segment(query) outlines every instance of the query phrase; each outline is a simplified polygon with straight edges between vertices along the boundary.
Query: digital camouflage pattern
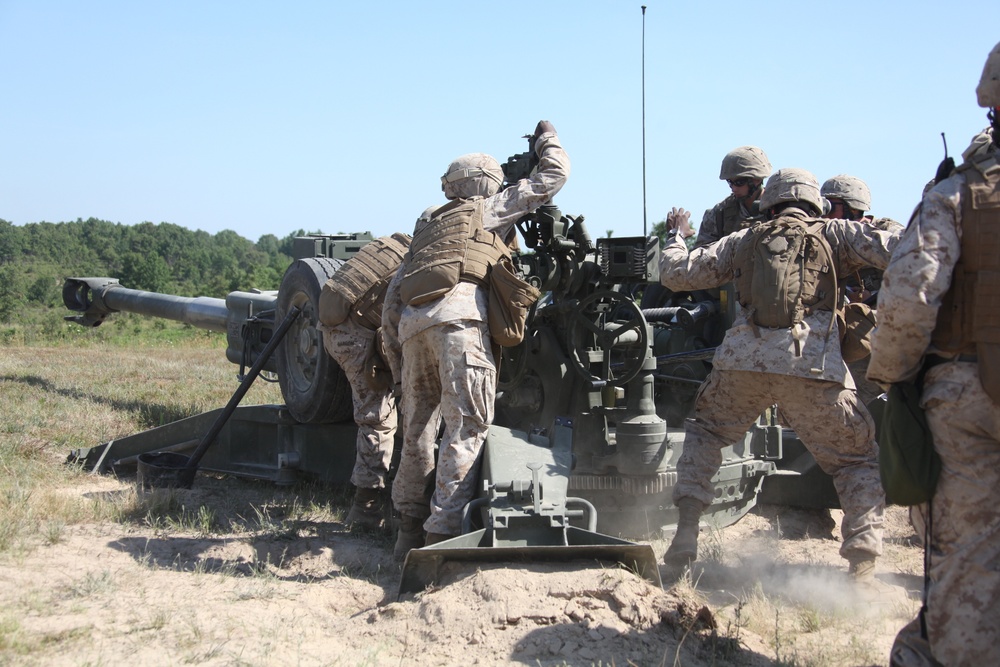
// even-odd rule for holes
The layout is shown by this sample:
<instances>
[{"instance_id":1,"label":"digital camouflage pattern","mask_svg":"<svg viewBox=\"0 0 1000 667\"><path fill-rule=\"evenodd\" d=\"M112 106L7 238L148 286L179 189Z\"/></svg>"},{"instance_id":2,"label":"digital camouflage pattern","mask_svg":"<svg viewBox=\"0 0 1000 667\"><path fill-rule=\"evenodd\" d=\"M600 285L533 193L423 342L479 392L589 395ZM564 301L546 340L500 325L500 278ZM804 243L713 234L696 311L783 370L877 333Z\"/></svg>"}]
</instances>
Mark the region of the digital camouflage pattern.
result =
<instances>
[{"instance_id":1,"label":"digital camouflage pattern","mask_svg":"<svg viewBox=\"0 0 1000 667\"><path fill-rule=\"evenodd\" d=\"M836 327L830 333L831 313L827 310L807 315L797 327L769 329L755 326L744 311L740 311L713 357L713 370L744 370L787 375L832 381L853 389L854 384L842 359ZM709 246L688 251L682 240L675 237L667 243L662 252L660 261L661 283L669 289L688 291L719 286L734 280L736 267L734 261L737 248L750 231L742 230L726 237ZM833 251L839 277L866 266L885 267L897 237L864 224L845 220L828 220L825 229L825 236ZM799 209L786 209L785 214L793 214L805 220L812 219Z\"/></svg>"},{"instance_id":2,"label":"digital camouflage pattern","mask_svg":"<svg viewBox=\"0 0 1000 667\"><path fill-rule=\"evenodd\" d=\"M842 357L835 324L831 332L831 311L815 311L793 327L771 329L754 325L746 310L741 310L713 357L713 369L699 391L693 418L686 423L684 451L678 463L678 482L673 495L675 504L686 495L708 503L712 498L707 485L721 463L721 449L740 440L753 421L771 404L779 404L780 419L793 428L822 469L832 476L845 514L841 529L844 540L840 554L881 554L882 521L885 501L879 477L873 424L867 410L858 406L854 385ZM737 250L751 232L743 230L691 251L675 236L665 247L660 257L661 281L668 289L688 291L718 286L735 279L736 265ZM827 220L823 232L831 248L838 275L867 266L886 267L896 237L863 224L845 220ZM807 221L816 220L794 206L781 212Z\"/></svg>"},{"instance_id":3,"label":"digital camouflage pattern","mask_svg":"<svg viewBox=\"0 0 1000 667\"><path fill-rule=\"evenodd\" d=\"M908 624L899 634L891 656L893 664L904 666L931 664L995 664L1000 653L1000 447L1000 408L984 393L976 363L956 361L936 365L925 376L922 402L943 467L930 508L932 517L930 586L928 592L927 641L921 641L919 623ZM883 384L912 379L923 365L925 354L936 352L931 342L942 300L951 286L952 272L961 252L962 198L967 196L965 175L959 172L938 184L925 196L906 229L886 271L879 296L879 326L875 333L868 377ZM924 505L914 514L926 521L928 506Z\"/></svg>"},{"instance_id":4,"label":"digital camouflage pattern","mask_svg":"<svg viewBox=\"0 0 1000 667\"><path fill-rule=\"evenodd\" d=\"M320 325L324 338L324 348L343 370L352 389L354 417L358 430L356 444L357 452L355 464L350 481L356 488L380 489L386 487L386 478L392 455L397 424L397 410L390 390L375 390L370 386L365 370L366 352L372 344L376 332L354 322L351 317L335 327Z\"/></svg>"},{"instance_id":5,"label":"digital camouflage pattern","mask_svg":"<svg viewBox=\"0 0 1000 667\"><path fill-rule=\"evenodd\" d=\"M695 247L707 246L723 237L745 228L748 226L747 220L754 215L735 195L729 195L727 198L717 204L711 209L706 210L699 228L695 242Z\"/></svg>"},{"instance_id":6,"label":"digital camouflage pattern","mask_svg":"<svg viewBox=\"0 0 1000 667\"><path fill-rule=\"evenodd\" d=\"M764 381L758 372L713 370L700 388L693 416L686 422L684 447L677 466L678 480L673 493L674 502L690 496L707 505L715 499L715 489L710 482L722 463L721 450L742 439L747 429L771 405L777 404L781 422L792 428L813 455L821 469L832 477L843 510L841 555L866 553L877 557L881 554L885 499L879 476L873 421L867 411L858 408L856 393L838 383L770 373Z\"/></svg>"},{"instance_id":7,"label":"digital camouflage pattern","mask_svg":"<svg viewBox=\"0 0 1000 667\"><path fill-rule=\"evenodd\" d=\"M404 415L403 450L393 488L393 503L402 515L428 517L423 526L430 533L460 535L462 507L474 497L479 453L493 418L496 378L496 370L486 318L488 300L486 289L462 281L444 295L425 304L406 306L400 317L398 335L402 353L401 374L402 408ZM483 200L483 228L505 239L514 237L514 223L525 214L549 202L564 185L570 172L570 161L554 132L543 132L534 143L539 162L535 174ZM439 423L443 418L446 427L440 443L435 479L433 454Z\"/></svg>"},{"instance_id":8,"label":"digital camouflage pattern","mask_svg":"<svg viewBox=\"0 0 1000 667\"><path fill-rule=\"evenodd\" d=\"M485 321L460 321L426 328L403 343L403 391L401 408L405 416L403 445L400 467L393 484L392 494L394 506L402 514L427 519L423 527L429 534L460 535L462 510L475 496L478 473L478 457L493 417L496 382L496 369ZM435 470L435 446L441 419L444 427Z\"/></svg>"}]
</instances>

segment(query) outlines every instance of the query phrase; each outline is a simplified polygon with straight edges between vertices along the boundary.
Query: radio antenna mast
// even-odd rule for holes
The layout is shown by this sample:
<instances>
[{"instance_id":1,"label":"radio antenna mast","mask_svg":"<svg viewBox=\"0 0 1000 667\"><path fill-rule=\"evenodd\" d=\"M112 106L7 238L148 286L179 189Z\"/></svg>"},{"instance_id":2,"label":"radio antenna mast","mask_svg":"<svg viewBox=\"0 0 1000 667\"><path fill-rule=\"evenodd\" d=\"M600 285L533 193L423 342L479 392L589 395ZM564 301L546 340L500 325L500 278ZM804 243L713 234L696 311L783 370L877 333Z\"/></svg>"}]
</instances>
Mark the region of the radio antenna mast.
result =
<instances>
[{"instance_id":1,"label":"radio antenna mast","mask_svg":"<svg viewBox=\"0 0 1000 667\"><path fill-rule=\"evenodd\" d=\"M646 181L646 156L645 133L645 19L646 5L641 5L642 17L641 62L642 116L642 183L643 205L643 237L648 236L647 225Z\"/></svg>"}]
</instances>

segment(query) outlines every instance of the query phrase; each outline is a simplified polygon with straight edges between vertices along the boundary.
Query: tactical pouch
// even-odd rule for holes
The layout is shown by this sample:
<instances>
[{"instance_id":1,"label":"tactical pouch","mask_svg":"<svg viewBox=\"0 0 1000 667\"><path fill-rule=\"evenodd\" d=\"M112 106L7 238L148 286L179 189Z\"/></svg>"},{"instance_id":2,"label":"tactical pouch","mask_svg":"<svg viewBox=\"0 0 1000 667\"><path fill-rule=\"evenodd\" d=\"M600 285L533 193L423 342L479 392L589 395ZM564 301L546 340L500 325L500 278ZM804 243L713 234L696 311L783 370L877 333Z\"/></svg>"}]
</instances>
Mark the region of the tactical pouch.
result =
<instances>
[{"instance_id":1,"label":"tactical pouch","mask_svg":"<svg viewBox=\"0 0 1000 667\"><path fill-rule=\"evenodd\" d=\"M933 496L941 468L941 461L934 448L933 438L923 410L920 405L921 389L917 382L894 383L889 389L878 431L880 477L888 502L901 505L914 505L929 501Z\"/></svg>"},{"instance_id":2,"label":"tactical pouch","mask_svg":"<svg viewBox=\"0 0 1000 667\"><path fill-rule=\"evenodd\" d=\"M539 290L521 279L514 270L512 261L505 256L490 268L488 278L490 288L488 306L488 324L493 342L503 347L512 347L518 345L524 338L528 313L531 307L540 296Z\"/></svg>"},{"instance_id":3,"label":"tactical pouch","mask_svg":"<svg viewBox=\"0 0 1000 667\"><path fill-rule=\"evenodd\" d=\"M877 324L875 311L869 305L859 302L853 302L846 305L842 312L838 312L838 325L841 335L841 352L845 362L850 363L863 359L869 356L871 352L871 336Z\"/></svg>"},{"instance_id":4,"label":"tactical pouch","mask_svg":"<svg viewBox=\"0 0 1000 667\"><path fill-rule=\"evenodd\" d=\"M330 327L336 326L344 322L350 316L353 304L351 300L328 281L327 285L321 290L318 306L318 316L321 323Z\"/></svg>"}]
</instances>

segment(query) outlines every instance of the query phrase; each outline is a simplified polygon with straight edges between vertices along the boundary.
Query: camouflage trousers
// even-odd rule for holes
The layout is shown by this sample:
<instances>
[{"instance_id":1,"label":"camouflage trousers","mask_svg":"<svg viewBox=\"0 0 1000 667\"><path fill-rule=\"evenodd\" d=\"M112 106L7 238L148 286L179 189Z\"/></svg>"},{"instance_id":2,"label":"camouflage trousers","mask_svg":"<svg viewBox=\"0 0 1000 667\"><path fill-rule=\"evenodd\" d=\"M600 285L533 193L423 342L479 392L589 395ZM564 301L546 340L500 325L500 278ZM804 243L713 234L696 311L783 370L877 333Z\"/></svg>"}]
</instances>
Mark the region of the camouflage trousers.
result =
<instances>
[{"instance_id":1,"label":"camouflage trousers","mask_svg":"<svg viewBox=\"0 0 1000 667\"><path fill-rule=\"evenodd\" d=\"M395 507L402 514L426 519L424 527L427 532L449 535L460 535L463 507L475 497L479 468L479 455L493 417L496 382L496 369L486 324L478 321L458 321L430 327L405 341L402 350L402 409L404 417L404 437L399 467L393 485L392 496ZM444 424L435 471L434 451L441 419Z\"/></svg>"},{"instance_id":2,"label":"camouflage trousers","mask_svg":"<svg viewBox=\"0 0 1000 667\"><path fill-rule=\"evenodd\" d=\"M983 665L1000 663L1000 409L982 389L976 363L945 363L931 369L926 376L922 401L943 467L931 506L931 567L926 620L928 641L921 640L919 622L910 623L898 634L892 650L892 665ZM923 536L928 507L924 504L913 513L917 530Z\"/></svg>"},{"instance_id":3,"label":"camouflage trousers","mask_svg":"<svg viewBox=\"0 0 1000 667\"><path fill-rule=\"evenodd\" d=\"M856 384L858 399L861 404L867 407L874 400L883 393L883 390L878 384L867 379L866 374L871 359L870 355L862 359L847 364L850 372Z\"/></svg>"},{"instance_id":4,"label":"camouflage trousers","mask_svg":"<svg viewBox=\"0 0 1000 667\"><path fill-rule=\"evenodd\" d=\"M852 553L881 555L885 500L879 474L873 419L858 403L855 392L835 382L769 373L714 369L698 391L693 418L686 421L684 447L677 467L678 481L673 493L674 503L684 497L692 497L707 505L716 497L711 482L722 462L721 450L738 442L761 413L773 404L778 404L780 421L794 430L822 470L832 477L844 514L841 530L843 541L840 552L845 558Z\"/></svg>"},{"instance_id":5,"label":"camouflage trousers","mask_svg":"<svg viewBox=\"0 0 1000 667\"><path fill-rule=\"evenodd\" d=\"M366 357L376 333L349 320L334 327L322 327L324 338L324 346L327 352L338 364L344 372L351 387L353 399L354 419L358 429L356 444L356 459L350 482L356 487L380 489L386 487L386 478L392 456L397 422L397 411L390 389L372 389L365 372Z\"/></svg>"}]
</instances>

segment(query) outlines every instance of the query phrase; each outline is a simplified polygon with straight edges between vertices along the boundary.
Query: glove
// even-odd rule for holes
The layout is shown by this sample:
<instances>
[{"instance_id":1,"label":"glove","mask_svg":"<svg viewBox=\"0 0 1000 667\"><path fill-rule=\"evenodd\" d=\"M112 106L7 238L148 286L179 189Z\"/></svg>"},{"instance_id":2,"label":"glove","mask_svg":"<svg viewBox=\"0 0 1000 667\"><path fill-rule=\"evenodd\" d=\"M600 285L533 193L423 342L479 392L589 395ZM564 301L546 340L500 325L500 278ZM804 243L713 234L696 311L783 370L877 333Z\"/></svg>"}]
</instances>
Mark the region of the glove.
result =
<instances>
[{"instance_id":1,"label":"glove","mask_svg":"<svg viewBox=\"0 0 1000 667\"><path fill-rule=\"evenodd\" d=\"M544 120L540 120L537 125L533 137L533 141L537 141L539 137L543 134L548 132L555 133L556 131L554 127L551 122Z\"/></svg>"}]
</instances>

